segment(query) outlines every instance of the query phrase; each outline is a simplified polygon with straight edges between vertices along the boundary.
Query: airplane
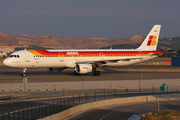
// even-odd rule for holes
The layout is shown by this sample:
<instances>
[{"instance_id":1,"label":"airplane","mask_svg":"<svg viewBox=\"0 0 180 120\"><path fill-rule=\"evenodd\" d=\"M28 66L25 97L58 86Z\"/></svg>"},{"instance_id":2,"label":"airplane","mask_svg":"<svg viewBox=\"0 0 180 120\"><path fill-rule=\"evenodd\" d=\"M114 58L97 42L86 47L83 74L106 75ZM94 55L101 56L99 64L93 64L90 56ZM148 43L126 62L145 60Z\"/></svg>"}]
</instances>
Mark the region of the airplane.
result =
<instances>
[{"instance_id":1,"label":"airplane","mask_svg":"<svg viewBox=\"0 0 180 120\"><path fill-rule=\"evenodd\" d=\"M84 74L92 72L94 76L99 76L101 71L97 71L99 67L108 66L125 66L134 64L148 60L157 57L163 53L160 51L156 51L161 27L161 25L154 25L153 27L145 39L140 46L136 49L80 49L57 49L35 50L22 50L13 52L10 56L3 61L3 64L10 67L21 68L22 68L22 76L25 77L27 68L48 68L52 72L56 72L61 71L67 68L74 68L74 73L77 74Z\"/></svg>"}]
</instances>

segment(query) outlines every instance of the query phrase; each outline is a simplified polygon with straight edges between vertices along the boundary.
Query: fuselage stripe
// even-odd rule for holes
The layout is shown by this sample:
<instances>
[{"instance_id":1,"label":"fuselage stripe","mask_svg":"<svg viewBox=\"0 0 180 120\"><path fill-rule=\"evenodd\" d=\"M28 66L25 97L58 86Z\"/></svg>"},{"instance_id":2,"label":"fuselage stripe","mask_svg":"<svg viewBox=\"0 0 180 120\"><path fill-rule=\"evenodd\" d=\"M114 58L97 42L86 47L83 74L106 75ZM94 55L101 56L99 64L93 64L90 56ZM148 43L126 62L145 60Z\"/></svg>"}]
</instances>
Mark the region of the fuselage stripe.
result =
<instances>
[{"instance_id":1,"label":"fuselage stripe","mask_svg":"<svg viewBox=\"0 0 180 120\"><path fill-rule=\"evenodd\" d=\"M123 56L121 57L126 56L149 56L150 53L156 54L163 53L160 51L77 51L73 52L72 50L72 52L66 51L58 52L56 51L50 52L46 50L26 50L28 51L35 55L35 56L50 57L116 57Z\"/></svg>"}]
</instances>

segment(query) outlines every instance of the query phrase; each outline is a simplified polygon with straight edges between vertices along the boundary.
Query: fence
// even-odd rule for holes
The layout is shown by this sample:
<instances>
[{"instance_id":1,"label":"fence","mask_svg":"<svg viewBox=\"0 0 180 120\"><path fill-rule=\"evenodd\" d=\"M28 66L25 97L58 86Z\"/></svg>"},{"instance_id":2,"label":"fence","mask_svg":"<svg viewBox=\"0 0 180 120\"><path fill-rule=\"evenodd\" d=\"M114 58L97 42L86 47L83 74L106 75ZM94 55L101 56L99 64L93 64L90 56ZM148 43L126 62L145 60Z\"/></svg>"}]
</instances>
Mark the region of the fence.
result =
<instances>
[{"instance_id":1,"label":"fence","mask_svg":"<svg viewBox=\"0 0 180 120\"><path fill-rule=\"evenodd\" d=\"M131 90L125 89L111 89L97 90L71 91L64 91L63 95L72 95L72 97L61 98L61 99L51 104L47 104L40 106L24 109L6 113L1 114L0 117L1 120L32 120L40 118L43 118L51 115L65 110L74 106L75 106L86 103L103 100L108 99L118 98L125 97L129 97L142 95L146 95L165 94L176 93L180 91L171 91L173 92L168 91L162 92L158 89L154 89L154 87L151 88L153 89L142 89L141 91L138 89L129 89ZM82 94L83 92L83 96Z\"/></svg>"},{"instance_id":2,"label":"fence","mask_svg":"<svg viewBox=\"0 0 180 120\"><path fill-rule=\"evenodd\" d=\"M157 89L154 89L154 87L151 88L153 89L142 89L144 90L130 89L131 90L127 89L101 89L85 90L70 90L66 91L68 90L58 91L50 91L38 92L40 91L32 92L23 92L19 94L4 96L0 96L0 100L5 100L9 99L12 100L18 98L30 98L28 99L39 97L60 96L77 95L82 94L80 95L86 94L90 95L95 93L96 91L96 94L114 94L119 93L123 94L121 93L135 92L135 93L139 92L139 95L141 91L144 92L157 92L161 90Z\"/></svg>"}]
</instances>

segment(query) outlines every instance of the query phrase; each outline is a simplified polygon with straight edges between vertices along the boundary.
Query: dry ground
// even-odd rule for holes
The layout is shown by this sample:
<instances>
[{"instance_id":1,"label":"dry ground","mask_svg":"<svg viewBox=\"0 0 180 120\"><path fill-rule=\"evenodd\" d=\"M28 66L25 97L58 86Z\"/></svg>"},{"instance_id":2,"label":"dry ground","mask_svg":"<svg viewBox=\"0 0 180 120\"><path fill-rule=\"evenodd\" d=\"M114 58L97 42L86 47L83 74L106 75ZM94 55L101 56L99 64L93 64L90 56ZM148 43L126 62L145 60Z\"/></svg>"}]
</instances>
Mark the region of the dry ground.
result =
<instances>
[{"instance_id":1,"label":"dry ground","mask_svg":"<svg viewBox=\"0 0 180 120\"><path fill-rule=\"evenodd\" d=\"M172 112L166 111L165 111L158 113L155 115L149 115L143 119L146 120L180 120L180 110L176 110Z\"/></svg>"}]
</instances>

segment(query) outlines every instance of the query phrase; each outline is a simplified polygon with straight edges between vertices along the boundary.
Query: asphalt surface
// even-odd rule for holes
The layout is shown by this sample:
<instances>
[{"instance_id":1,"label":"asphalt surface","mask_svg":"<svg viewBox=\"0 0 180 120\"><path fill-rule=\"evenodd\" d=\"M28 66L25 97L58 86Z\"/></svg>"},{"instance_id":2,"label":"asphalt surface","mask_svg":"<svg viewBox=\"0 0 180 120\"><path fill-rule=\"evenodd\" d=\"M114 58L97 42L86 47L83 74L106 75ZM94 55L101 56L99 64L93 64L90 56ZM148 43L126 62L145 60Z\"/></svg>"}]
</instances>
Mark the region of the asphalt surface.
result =
<instances>
[{"instance_id":1,"label":"asphalt surface","mask_svg":"<svg viewBox=\"0 0 180 120\"><path fill-rule=\"evenodd\" d=\"M151 92L145 93L133 93L127 92L129 93L116 93L116 95L113 94L115 93L112 93L109 95L106 94L105 97L102 93L100 96L97 92L96 95L93 94L86 96L86 94L80 96L76 94L73 99L72 95L67 97L65 95L64 98L61 94L61 97L48 98L36 99L17 99L13 101L9 101L1 100L0 103L0 114L9 112L19 110L28 108L37 107L39 106L52 104L54 103L52 102L57 103L57 101L65 101L71 103L71 106L74 100L74 105L84 104L90 102L98 101L117 98L130 97L137 96L142 95L140 96L150 95L167 94L167 92L159 92L155 93ZM169 94L178 93L176 92L169 92Z\"/></svg>"},{"instance_id":2,"label":"asphalt surface","mask_svg":"<svg viewBox=\"0 0 180 120\"><path fill-rule=\"evenodd\" d=\"M47 99L49 98L40 99L28 100L15 101L11 101L5 102L7 101L1 101L0 104L0 114L9 112L23 109L34 107L36 107L48 104L52 104L54 102L61 101L59 100L64 100L63 96L62 98L51 98Z\"/></svg>"},{"instance_id":3,"label":"asphalt surface","mask_svg":"<svg viewBox=\"0 0 180 120\"><path fill-rule=\"evenodd\" d=\"M171 79L180 78L180 75L178 71L172 72L163 71L161 72L154 71L153 73L153 70L158 69L162 70L160 69L172 70L176 69L180 70L180 67L176 67L168 65L153 65L149 66L145 65L132 65L134 66L124 67L113 67L103 68L105 69L101 71L101 75L99 76L93 76L92 73L86 74L84 75L86 81L90 81L95 80L95 81L114 80L135 80L139 79L139 74L142 73L143 75L143 79ZM81 81L81 75L75 75L73 69L65 69L64 71L58 72L51 72L47 69L27 69L27 72L26 77L28 78L28 82L53 82L70 81L68 82L75 81ZM16 68L12 68L4 66L0 66L0 83L15 83L22 82L22 78L20 75L22 71L23 70ZM113 69L119 69L117 68L136 69L152 69L152 71L150 72L145 71L147 70L137 71L118 71Z\"/></svg>"},{"instance_id":4,"label":"asphalt surface","mask_svg":"<svg viewBox=\"0 0 180 120\"><path fill-rule=\"evenodd\" d=\"M70 118L69 120L126 120L132 116L133 114L137 114L137 115L141 113L154 112L158 110L158 102L152 102L148 103L140 103L136 104L120 105L116 106L106 107L103 108L90 110L77 115ZM180 107L180 101L178 100L174 100L176 101L161 101L159 102L160 108L161 111L165 111L165 110L169 111L178 110Z\"/></svg>"}]
</instances>

